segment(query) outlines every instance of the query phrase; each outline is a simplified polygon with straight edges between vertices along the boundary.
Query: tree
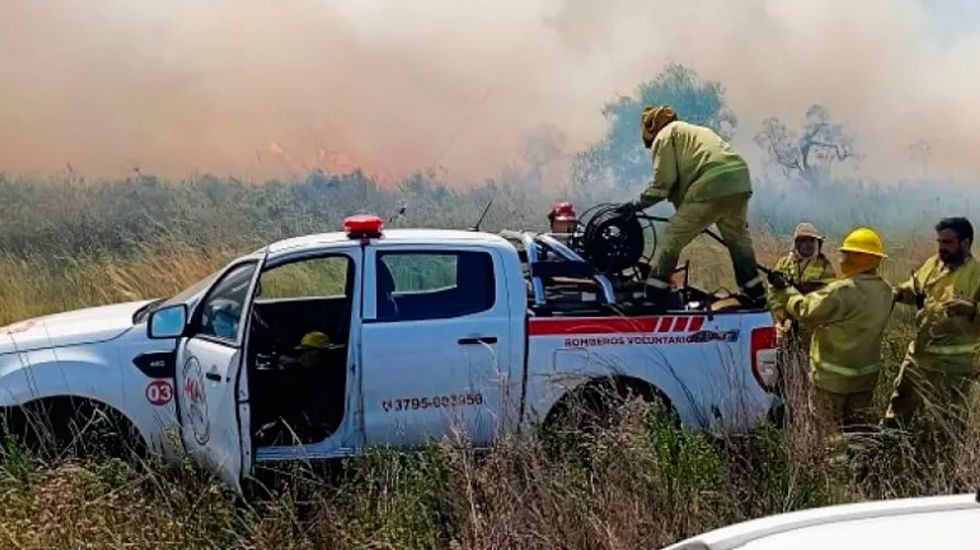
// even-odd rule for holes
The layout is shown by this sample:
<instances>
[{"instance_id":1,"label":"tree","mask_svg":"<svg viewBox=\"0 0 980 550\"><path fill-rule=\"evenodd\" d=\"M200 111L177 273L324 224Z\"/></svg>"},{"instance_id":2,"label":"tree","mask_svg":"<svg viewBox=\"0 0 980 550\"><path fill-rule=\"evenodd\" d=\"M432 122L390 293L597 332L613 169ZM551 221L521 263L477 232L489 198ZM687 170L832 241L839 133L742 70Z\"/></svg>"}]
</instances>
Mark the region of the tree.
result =
<instances>
[{"instance_id":1,"label":"tree","mask_svg":"<svg viewBox=\"0 0 980 550\"><path fill-rule=\"evenodd\" d=\"M923 171L923 179L928 181L928 167L931 154L931 144L923 139L909 145L909 151L912 159L922 163Z\"/></svg>"},{"instance_id":2,"label":"tree","mask_svg":"<svg viewBox=\"0 0 980 550\"><path fill-rule=\"evenodd\" d=\"M807 110L801 134L787 128L786 124L777 118L771 117L763 121L761 130L754 138L755 143L768 153L770 165L777 165L787 177L796 178L802 181L811 188L817 187L827 176L833 165L858 157L853 147L854 138L849 128L843 123L833 121L827 108L815 103Z\"/></svg>"},{"instance_id":3,"label":"tree","mask_svg":"<svg viewBox=\"0 0 980 550\"><path fill-rule=\"evenodd\" d=\"M572 172L575 186L589 186L610 178L617 188L625 188L649 180L653 174L648 150L641 144L639 122L642 111L647 106L668 105L676 109L679 119L712 128L728 140L732 137L737 126L737 117L724 103L724 87L717 81L702 81L694 70L678 64L670 64L654 79L640 85L632 96L621 96L605 104L601 111L607 122L607 128L604 138L576 156Z\"/></svg>"}]
</instances>

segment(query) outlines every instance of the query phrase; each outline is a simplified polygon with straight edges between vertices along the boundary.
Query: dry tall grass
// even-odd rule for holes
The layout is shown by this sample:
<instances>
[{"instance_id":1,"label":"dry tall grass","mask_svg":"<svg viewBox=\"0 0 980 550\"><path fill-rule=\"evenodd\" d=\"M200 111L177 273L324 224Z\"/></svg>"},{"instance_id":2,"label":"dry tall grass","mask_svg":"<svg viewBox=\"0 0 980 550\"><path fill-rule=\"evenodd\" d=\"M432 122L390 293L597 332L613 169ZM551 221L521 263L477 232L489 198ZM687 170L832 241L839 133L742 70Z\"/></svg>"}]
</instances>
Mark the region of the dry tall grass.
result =
<instances>
[{"instance_id":1,"label":"dry tall grass","mask_svg":"<svg viewBox=\"0 0 980 550\"><path fill-rule=\"evenodd\" d=\"M105 460L47 462L12 445L4 447L0 475L0 544L7 548L325 548L472 548L609 549L656 548L700 531L767 514L852 500L961 491L980 483L980 422L971 420L969 430L952 441L924 431L909 436L873 435L854 442L843 462L830 460L841 451L826 446L826 427L804 409L805 397L798 387L789 397L798 413L787 429L764 428L749 436L721 440L681 431L636 405L619 425L599 433L578 456L551 457L535 434L507 435L487 455L478 455L463 442L448 440L416 453L396 453L380 450L346 464L339 476L324 478L303 464L290 467L286 481L269 496L251 504L235 501L221 485L185 464L133 463ZM173 294L213 271L240 250L202 250L173 243L148 246L124 261L108 256L81 258L1 257L0 324L44 313L118 301ZM690 250L695 283L707 287L731 284L725 252L705 239ZM886 364L877 398L881 411L909 335L909 312L898 310L887 335ZM931 252L930 243L915 243L906 249L893 245L885 273L894 283ZM784 250L774 235L757 236L760 260L772 261Z\"/></svg>"},{"instance_id":2,"label":"dry tall grass","mask_svg":"<svg viewBox=\"0 0 980 550\"><path fill-rule=\"evenodd\" d=\"M208 275L243 251L234 249L199 249L177 242L163 242L150 245L142 245L134 255L123 258L106 255L60 257L0 255L0 271L4 276L4 282L0 287L0 325L39 315L99 305L173 295Z\"/></svg>"}]
</instances>

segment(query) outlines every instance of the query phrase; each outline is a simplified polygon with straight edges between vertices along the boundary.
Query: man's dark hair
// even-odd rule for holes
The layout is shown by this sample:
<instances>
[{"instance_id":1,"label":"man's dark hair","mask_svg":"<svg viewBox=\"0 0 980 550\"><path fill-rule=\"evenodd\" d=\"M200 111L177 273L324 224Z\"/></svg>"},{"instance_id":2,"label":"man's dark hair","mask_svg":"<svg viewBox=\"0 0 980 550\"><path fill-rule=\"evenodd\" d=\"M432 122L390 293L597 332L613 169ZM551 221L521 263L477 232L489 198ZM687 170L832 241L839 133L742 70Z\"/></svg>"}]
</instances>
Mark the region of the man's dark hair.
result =
<instances>
[{"instance_id":1,"label":"man's dark hair","mask_svg":"<svg viewBox=\"0 0 980 550\"><path fill-rule=\"evenodd\" d=\"M937 233L947 229L951 230L958 236L961 241L968 239L972 242L974 235L973 225L964 217L951 217L942 219L934 226Z\"/></svg>"}]
</instances>

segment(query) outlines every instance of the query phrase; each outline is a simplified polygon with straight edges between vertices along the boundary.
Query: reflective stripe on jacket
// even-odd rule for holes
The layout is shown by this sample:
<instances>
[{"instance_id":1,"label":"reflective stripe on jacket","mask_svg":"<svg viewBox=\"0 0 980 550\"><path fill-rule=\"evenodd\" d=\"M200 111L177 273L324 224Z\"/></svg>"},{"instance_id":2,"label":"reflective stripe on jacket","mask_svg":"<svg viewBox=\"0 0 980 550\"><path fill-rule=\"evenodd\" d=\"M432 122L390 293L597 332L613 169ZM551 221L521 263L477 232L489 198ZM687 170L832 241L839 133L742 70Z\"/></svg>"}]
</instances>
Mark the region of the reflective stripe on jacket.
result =
<instances>
[{"instance_id":1,"label":"reflective stripe on jacket","mask_svg":"<svg viewBox=\"0 0 980 550\"><path fill-rule=\"evenodd\" d=\"M876 273L860 273L848 278L837 279L823 288L804 295L792 288L774 292L789 315L813 331L810 349L811 375L816 386L826 391L843 394L863 392L874 388L880 370L883 333L892 310L892 287Z\"/></svg>"},{"instance_id":2,"label":"reflective stripe on jacket","mask_svg":"<svg viewBox=\"0 0 980 550\"><path fill-rule=\"evenodd\" d=\"M794 250L776 262L772 269L784 274L795 282L816 282L831 283L836 277L836 273L830 261L823 253L819 253L808 259L800 258Z\"/></svg>"},{"instance_id":3,"label":"reflective stripe on jacket","mask_svg":"<svg viewBox=\"0 0 980 550\"><path fill-rule=\"evenodd\" d=\"M916 357L918 366L926 370L944 371L952 373L966 373L974 371L978 366L977 349L980 338L980 316L974 315L972 319L962 316L948 317L944 314L942 304L949 300L960 298L976 302L980 299L980 261L969 254L960 265L951 268L943 263L937 255L930 258L905 282L898 286L898 301L910 305L916 304L916 294L922 301L922 307L916 313L917 333L909 348L910 353Z\"/></svg>"},{"instance_id":4,"label":"reflective stripe on jacket","mask_svg":"<svg viewBox=\"0 0 980 550\"><path fill-rule=\"evenodd\" d=\"M751 180L747 163L730 145L711 129L681 121L674 121L658 132L651 146L654 177L640 197L641 204L645 209L667 198L676 208L685 202L704 202L723 197L752 192Z\"/></svg>"}]
</instances>

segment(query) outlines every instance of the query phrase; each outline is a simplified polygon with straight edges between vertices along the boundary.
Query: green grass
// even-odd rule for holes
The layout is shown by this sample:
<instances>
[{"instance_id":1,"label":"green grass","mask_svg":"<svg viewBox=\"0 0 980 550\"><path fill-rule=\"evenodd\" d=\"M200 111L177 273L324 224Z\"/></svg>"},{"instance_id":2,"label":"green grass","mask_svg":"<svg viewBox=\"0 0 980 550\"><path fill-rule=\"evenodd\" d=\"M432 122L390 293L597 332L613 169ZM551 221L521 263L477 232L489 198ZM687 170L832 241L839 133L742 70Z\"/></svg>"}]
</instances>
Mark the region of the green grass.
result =
<instances>
[{"instance_id":1,"label":"green grass","mask_svg":"<svg viewBox=\"0 0 980 550\"><path fill-rule=\"evenodd\" d=\"M681 431L638 408L619 425L600 432L581 452L553 458L535 434L507 435L487 453L476 453L461 441L445 440L419 452L396 453L380 449L346 463L339 474L326 477L304 464L291 466L272 492L249 504L237 501L223 486L187 464L33 455L14 445L4 445L0 470L0 546L8 548L467 548L655 548L701 531L768 514L840 502L972 490L980 483L980 421L952 441L924 428L907 437L873 438L851 451L846 462L834 463L821 419L803 414L785 431L766 429L748 436L719 439ZM339 229L342 216L358 212L393 212L402 201L411 203L401 226L467 227L476 220L491 195L495 201L485 227L542 229L551 197L542 191L495 185L461 193L418 178L393 191L380 190L368 180L348 175L260 187L213 179L172 186L149 178L117 184L0 183L0 325L46 313L120 301L172 295L268 239ZM892 257L883 272L894 283L931 253L931 219L884 235ZM337 286L343 266L283 270L263 285L267 295L295 295ZM694 283L709 289L731 286L731 270L722 249L704 237L684 254L691 259ZM876 401L881 414L910 334L910 310L898 307L886 336L885 364ZM769 263L785 251L786 239L762 228L754 234L760 260ZM772 227L792 227L796 216L785 211ZM845 219L836 223L841 232L853 224ZM831 231L830 249L841 234Z\"/></svg>"}]
</instances>

